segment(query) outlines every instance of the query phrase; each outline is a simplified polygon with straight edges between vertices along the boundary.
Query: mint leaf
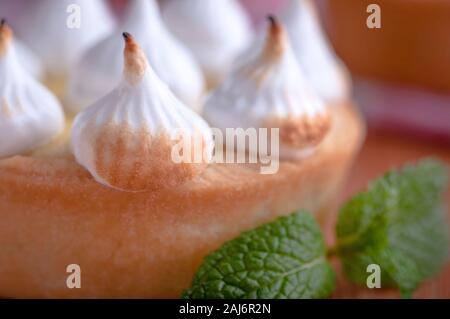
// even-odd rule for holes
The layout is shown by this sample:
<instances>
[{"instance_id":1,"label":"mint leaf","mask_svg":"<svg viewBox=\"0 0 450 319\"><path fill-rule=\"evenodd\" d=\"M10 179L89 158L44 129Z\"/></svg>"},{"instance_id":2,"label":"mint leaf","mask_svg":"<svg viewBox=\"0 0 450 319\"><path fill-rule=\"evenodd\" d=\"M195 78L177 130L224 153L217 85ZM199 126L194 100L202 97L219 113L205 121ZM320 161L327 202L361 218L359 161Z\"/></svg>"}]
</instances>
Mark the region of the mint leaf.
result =
<instances>
[{"instance_id":1,"label":"mint leaf","mask_svg":"<svg viewBox=\"0 0 450 319\"><path fill-rule=\"evenodd\" d=\"M319 227L310 214L303 212L287 216L248 232L229 242L205 258L192 283L192 287L184 292L183 298L235 299L242 298L324 298L330 295L334 287L334 274L332 268L326 260L324 241Z\"/></svg>"},{"instance_id":2,"label":"mint leaf","mask_svg":"<svg viewBox=\"0 0 450 319\"><path fill-rule=\"evenodd\" d=\"M441 205L441 195L446 185L447 179L446 169L439 162L432 160L425 160L415 166L407 166L398 172L394 171L390 172L370 185L368 191L358 195L348 202L340 212L336 229L338 238L337 251L342 258L344 270L351 280L365 285L368 274L366 271L367 265L374 263L380 265L382 272L381 277L383 285L398 287L404 296L409 296L423 280L438 271L448 256L448 228Z\"/></svg>"}]
</instances>

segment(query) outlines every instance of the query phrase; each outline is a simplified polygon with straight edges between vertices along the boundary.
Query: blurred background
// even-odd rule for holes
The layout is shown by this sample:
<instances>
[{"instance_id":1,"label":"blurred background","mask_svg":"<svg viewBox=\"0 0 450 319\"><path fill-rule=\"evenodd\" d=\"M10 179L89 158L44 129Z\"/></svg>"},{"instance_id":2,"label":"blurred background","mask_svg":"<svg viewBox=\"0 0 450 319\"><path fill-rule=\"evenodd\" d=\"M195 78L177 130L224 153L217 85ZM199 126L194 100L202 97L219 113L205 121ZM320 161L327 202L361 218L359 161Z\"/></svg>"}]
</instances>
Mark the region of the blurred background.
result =
<instances>
[{"instance_id":1,"label":"blurred background","mask_svg":"<svg viewBox=\"0 0 450 319\"><path fill-rule=\"evenodd\" d=\"M315 0L320 12L323 25L337 53L351 71L354 78L354 91L355 97L367 117L372 128L381 128L386 131L407 133L409 137L429 139L450 147L450 1L442 0L380 0L376 1L358 0ZM257 26L269 12L280 12L290 1L280 0L241 0L252 14L253 20ZM373 3L380 5L382 25L380 29L368 29L365 23L369 15L366 8Z\"/></svg>"},{"instance_id":2,"label":"blurred background","mask_svg":"<svg viewBox=\"0 0 450 319\"><path fill-rule=\"evenodd\" d=\"M337 54L344 62L352 73L354 85L354 97L366 117L368 126L367 138L342 195L340 202L364 188L370 180L382 174L387 170L424 157L436 157L450 164L450 0L315 0L316 5L319 9L322 24ZM450 298L450 265L441 274L421 287L415 294L414 298ZM259 24L269 12L280 12L290 1L276 0L241 0L252 15L255 25ZM390 291L374 291L359 288L350 284L344 278L339 278L338 290L335 294L335 298L344 298L399 297L397 293ZM381 29L368 29L366 23L369 14L366 9L372 3L379 4L381 11ZM332 242L336 214L325 222L329 238ZM447 207L450 207L450 192L446 192Z\"/></svg>"},{"instance_id":3,"label":"blurred background","mask_svg":"<svg viewBox=\"0 0 450 319\"><path fill-rule=\"evenodd\" d=\"M353 75L355 99L366 117L368 125L367 138L342 195L340 202L365 187L369 181L391 168L425 157L436 157L450 164L450 0L315 0L320 12L322 24L339 57L343 60ZM424 285L415 293L414 298L450 298L450 265L441 274ZM338 278L338 290L335 294L336 298L399 297L394 291L374 291L358 288L342 278ZM276 0L241 0L251 13L255 25L259 24L270 11L279 12L290 1ZM381 11L381 29L368 29L366 23L369 14L366 9L372 3L379 4ZM332 241L336 214L326 222L328 241ZM450 192L446 192L447 207L450 207Z\"/></svg>"},{"instance_id":4,"label":"blurred background","mask_svg":"<svg viewBox=\"0 0 450 319\"><path fill-rule=\"evenodd\" d=\"M341 202L367 185L368 181L382 174L387 170L424 157L436 157L450 164L450 0L314 0L320 12L321 22L337 54L344 62L352 73L354 98L365 116L368 124L367 138L342 195ZM241 0L257 30L267 15L280 13L288 4L290 0ZM423 298L435 297L450 298L450 265L441 274L421 287L414 297ZM394 291L373 291L356 287L339 278L338 290L334 297L399 297ZM12 22L29 0L0 0L0 15ZM379 4L381 11L381 29L369 29L365 23L369 15L367 8L370 3ZM127 0L108 0L113 11L120 17L124 10ZM334 217L327 220L328 236L332 241ZM446 193L446 201L450 206L450 193Z\"/></svg>"}]
</instances>

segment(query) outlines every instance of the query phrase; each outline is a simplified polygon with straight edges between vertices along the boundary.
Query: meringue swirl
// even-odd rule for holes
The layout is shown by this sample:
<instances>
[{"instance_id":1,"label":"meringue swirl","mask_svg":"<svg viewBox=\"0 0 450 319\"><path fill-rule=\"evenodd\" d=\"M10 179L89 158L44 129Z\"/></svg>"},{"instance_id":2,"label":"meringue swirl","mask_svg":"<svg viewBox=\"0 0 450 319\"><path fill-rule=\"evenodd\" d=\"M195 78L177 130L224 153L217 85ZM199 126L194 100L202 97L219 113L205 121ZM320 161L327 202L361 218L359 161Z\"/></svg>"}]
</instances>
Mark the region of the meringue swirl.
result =
<instances>
[{"instance_id":1,"label":"meringue swirl","mask_svg":"<svg viewBox=\"0 0 450 319\"><path fill-rule=\"evenodd\" d=\"M234 0L216 0L212 1L196 0L171 0L163 2L162 8L163 17L170 30L177 37L192 51L199 62L205 74L210 87L214 87L227 73L237 55L243 51L248 45L252 38L252 32L249 19L238 1Z\"/></svg>"},{"instance_id":2,"label":"meringue swirl","mask_svg":"<svg viewBox=\"0 0 450 319\"><path fill-rule=\"evenodd\" d=\"M154 190L179 185L201 173L207 167L208 161L175 163L172 159L172 152L177 141L173 139L173 134L179 130L183 130L185 139L192 139L196 145L200 144L201 148L194 151L211 155L213 145L211 131L207 123L193 111L179 101L159 78L150 66L145 55L140 47L129 33L123 33L125 41L123 79L116 88L80 113L75 119L71 138L72 150L77 161L89 171L96 181L107 186L126 191L136 191ZM191 151L183 148L183 152Z\"/></svg>"},{"instance_id":3,"label":"meringue swirl","mask_svg":"<svg viewBox=\"0 0 450 319\"><path fill-rule=\"evenodd\" d=\"M293 50L306 76L314 88L323 99L330 103L337 103L348 100L350 95L351 80L349 74L344 65L335 54L333 49L328 40L325 33L320 24L320 19L312 1L308 0L290 0L292 1L283 15L282 20L285 24L289 35Z\"/></svg>"},{"instance_id":4,"label":"meringue swirl","mask_svg":"<svg viewBox=\"0 0 450 319\"><path fill-rule=\"evenodd\" d=\"M280 140L280 157L285 159L298 158L310 153L313 148L321 142L328 131L330 126L330 118L328 110L323 102L309 85L304 76L290 46L287 34L283 26L275 18L270 17L265 45L259 54L243 65L235 69L232 73L218 89L212 93L206 103L203 114L205 118L211 125L224 131L228 128L279 128Z\"/></svg>"}]
</instances>

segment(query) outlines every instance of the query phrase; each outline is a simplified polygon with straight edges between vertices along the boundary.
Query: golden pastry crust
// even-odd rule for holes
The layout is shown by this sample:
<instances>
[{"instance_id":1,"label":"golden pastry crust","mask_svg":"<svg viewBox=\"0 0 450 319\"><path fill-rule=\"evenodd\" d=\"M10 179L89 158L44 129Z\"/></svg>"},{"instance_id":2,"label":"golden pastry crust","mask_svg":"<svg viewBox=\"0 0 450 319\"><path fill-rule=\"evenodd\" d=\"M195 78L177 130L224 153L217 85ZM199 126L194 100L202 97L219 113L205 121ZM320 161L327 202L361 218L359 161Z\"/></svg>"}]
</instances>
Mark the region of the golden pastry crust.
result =
<instances>
[{"instance_id":1,"label":"golden pastry crust","mask_svg":"<svg viewBox=\"0 0 450 319\"><path fill-rule=\"evenodd\" d=\"M351 104L332 107L332 124L330 132L311 157L298 161L281 161L278 173L273 175L261 175L257 165L235 164L212 164L199 176L179 187L151 192L136 193L122 192L105 187L94 181L90 174L70 158L43 159L26 157L15 157L0 161L0 296L11 297L179 297L182 290L188 287L204 256L238 234L300 208L304 208L316 213L326 205L341 184L363 140L364 126L359 114ZM66 267L70 264L79 264L82 270L82 289L67 289L66 284Z\"/></svg>"}]
</instances>

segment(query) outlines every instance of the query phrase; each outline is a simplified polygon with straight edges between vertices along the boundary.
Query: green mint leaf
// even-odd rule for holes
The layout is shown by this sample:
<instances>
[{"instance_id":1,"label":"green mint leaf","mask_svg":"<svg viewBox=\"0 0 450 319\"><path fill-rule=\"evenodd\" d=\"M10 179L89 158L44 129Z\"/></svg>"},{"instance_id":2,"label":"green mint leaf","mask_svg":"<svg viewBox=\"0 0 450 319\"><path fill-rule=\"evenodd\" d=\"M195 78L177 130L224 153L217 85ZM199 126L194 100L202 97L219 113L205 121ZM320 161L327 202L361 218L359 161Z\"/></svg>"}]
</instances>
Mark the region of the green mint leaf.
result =
<instances>
[{"instance_id":1,"label":"green mint leaf","mask_svg":"<svg viewBox=\"0 0 450 319\"><path fill-rule=\"evenodd\" d=\"M243 234L237 238L226 243L221 248L207 256L197 273L190 288L183 293L183 298L233 299L254 298L323 298L328 297L334 288L334 273L325 256L325 246L321 231L314 219L309 213L301 212L286 217L282 217L275 221Z\"/></svg>"},{"instance_id":2,"label":"green mint leaf","mask_svg":"<svg viewBox=\"0 0 450 319\"><path fill-rule=\"evenodd\" d=\"M414 166L406 166L400 172L394 171L390 172L370 185L368 191L361 193L348 202L340 211L336 229L338 242L337 251L341 257L346 274L353 281L364 285L368 276L366 269L369 264L378 264L381 268L382 285L398 287L403 296L409 296L424 279L432 275L440 269L448 256L448 225L445 220L441 203L441 196L447 182L446 168L436 160L425 160Z\"/></svg>"}]
</instances>

